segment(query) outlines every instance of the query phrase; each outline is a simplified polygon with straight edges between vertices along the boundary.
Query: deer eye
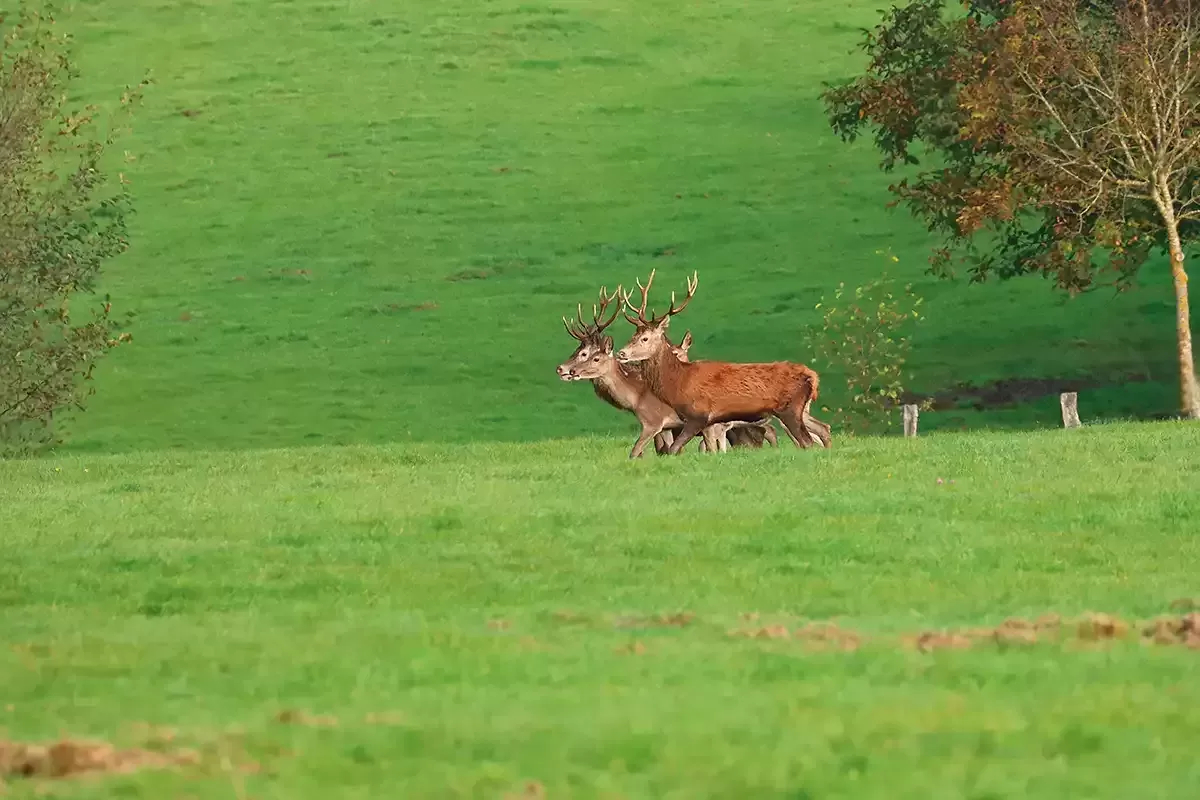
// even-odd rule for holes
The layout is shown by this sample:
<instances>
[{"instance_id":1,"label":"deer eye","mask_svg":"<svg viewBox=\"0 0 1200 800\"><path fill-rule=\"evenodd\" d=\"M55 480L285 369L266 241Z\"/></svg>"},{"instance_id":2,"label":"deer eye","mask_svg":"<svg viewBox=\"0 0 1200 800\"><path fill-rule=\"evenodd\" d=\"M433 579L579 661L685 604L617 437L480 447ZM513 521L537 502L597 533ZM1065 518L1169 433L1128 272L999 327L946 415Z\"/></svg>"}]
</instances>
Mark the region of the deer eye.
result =
<instances>
[{"instance_id":1,"label":"deer eye","mask_svg":"<svg viewBox=\"0 0 1200 800\"><path fill-rule=\"evenodd\" d=\"M586 360L588 356L588 354L585 350L584 352L580 353L578 357L581 360Z\"/></svg>"},{"instance_id":2,"label":"deer eye","mask_svg":"<svg viewBox=\"0 0 1200 800\"><path fill-rule=\"evenodd\" d=\"M644 336L641 341L643 342L647 342L649 341L649 337L648 336Z\"/></svg>"},{"instance_id":3,"label":"deer eye","mask_svg":"<svg viewBox=\"0 0 1200 800\"><path fill-rule=\"evenodd\" d=\"M599 362L600 359L599 356L597 356L592 359L594 363L595 362Z\"/></svg>"}]
</instances>

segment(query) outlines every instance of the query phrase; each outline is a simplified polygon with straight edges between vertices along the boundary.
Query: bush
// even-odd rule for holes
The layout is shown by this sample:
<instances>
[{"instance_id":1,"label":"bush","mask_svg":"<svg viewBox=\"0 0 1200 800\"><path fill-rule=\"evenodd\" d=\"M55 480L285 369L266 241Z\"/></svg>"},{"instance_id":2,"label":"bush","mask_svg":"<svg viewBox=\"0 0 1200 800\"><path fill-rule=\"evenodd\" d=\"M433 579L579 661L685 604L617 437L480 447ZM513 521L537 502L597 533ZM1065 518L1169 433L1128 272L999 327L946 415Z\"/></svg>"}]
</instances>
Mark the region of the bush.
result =
<instances>
[{"instance_id":1,"label":"bush","mask_svg":"<svg viewBox=\"0 0 1200 800\"><path fill-rule=\"evenodd\" d=\"M825 406L825 411L833 413L837 427L850 434L887 431L897 422L896 410L905 392L905 369L911 349L910 329L924 318L921 312L922 299L908 283L901 290L885 275L850 291L840 282L830 302L823 298L817 306L822 312L818 351L819 363L839 369L844 373L850 401L835 409Z\"/></svg>"},{"instance_id":2,"label":"bush","mask_svg":"<svg viewBox=\"0 0 1200 800\"><path fill-rule=\"evenodd\" d=\"M114 186L101 170L101 160L119 129L111 123L107 135L97 132L97 108L70 109L66 106L67 84L77 76L68 55L69 38L56 29L52 9L27 9L1 21L0 86L5 117L0 127L0 455L23 453L56 443L54 417L69 408L80 408L91 393L90 378L97 361L112 347L129 339L128 333L114 336L109 301L91 296L102 264L126 249L126 218L131 206L123 175ZM148 80L122 94L119 115L129 114ZM72 314L72 301L85 310Z\"/></svg>"}]
</instances>

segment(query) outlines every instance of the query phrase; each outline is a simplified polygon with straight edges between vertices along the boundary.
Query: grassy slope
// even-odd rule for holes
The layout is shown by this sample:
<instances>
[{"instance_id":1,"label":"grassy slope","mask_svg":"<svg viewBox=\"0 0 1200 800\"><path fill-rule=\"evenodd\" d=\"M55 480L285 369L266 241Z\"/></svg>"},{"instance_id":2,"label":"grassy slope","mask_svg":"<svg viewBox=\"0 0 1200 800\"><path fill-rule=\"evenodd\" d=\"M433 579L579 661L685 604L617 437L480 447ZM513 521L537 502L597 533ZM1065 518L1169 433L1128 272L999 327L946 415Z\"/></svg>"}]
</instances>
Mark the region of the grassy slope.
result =
<instances>
[{"instance_id":1,"label":"grassy slope","mask_svg":"<svg viewBox=\"0 0 1200 800\"><path fill-rule=\"evenodd\" d=\"M0 505L11 523L0 573L4 647L0 654L0 685L12 706L0 720L17 737L40 737L63 731L137 742L136 722L169 726L211 755L198 776L118 778L156 796L231 797L217 753L258 760L269 772L246 779L257 797L378 796L492 796L532 779L545 783L551 797L1030 797L1193 796L1198 774L1193 752L1200 706L1194 651L1129 644L1091 650L1053 645L921 655L881 642L854 653L808 653L798 642L731 638L746 611L763 615L755 626L835 617L847 628L878 635L999 622L1007 616L1104 610L1146 619L1196 590L1197 540L1177 535L1199 516L1200 439L1194 426L1160 425L1043 433L934 436L920 440L860 441L823 454L784 450L632 463L606 438L552 444L333 448L238 454L89 456L0 465ZM621 627L621 615L684 611L698 615L688 627ZM337 730L284 726L271 721L283 707L338 717ZM399 714L390 728L363 722L371 712Z\"/></svg>"},{"instance_id":2,"label":"grassy slope","mask_svg":"<svg viewBox=\"0 0 1200 800\"><path fill-rule=\"evenodd\" d=\"M875 2L641 3L613 0L406 3L389 8L363 3L112 2L82 4L74 17L90 99L106 100L149 67L159 78L127 144L139 159L128 166L140 204L133 251L111 270L108 287L134 318L137 343L105 365L93 410L75 425L75 447L88 451L424 440L512 440L627 430L630 422L598 404L583 387L558 385L550 369L572 348L557 319L605 283L629 282L657 266L663 291L680 286L685 271L700 270L701 290L683 322L697 334L696 357L811 359L814 304L841 280L859 285L883 269L918 281L931 301L915 364L918 390L1011 376L1113 375L1147 370L1160 382L1089 393L1081 402L1086 417L1173 409L1172 325L1166 277L1119 301L1099 295L1065 305L1042 282L969 288L922 278L927 237L908 216L885 212L886 184L865 147L846 148L826 129L816 97L821 81L850 75L858 63L855 28L875 20ZM1053 399L1036 408L990 415L989 423L1053 419ZM837 403L839 375L820 364L828 398ZM930 416L926 426L959 424L954 414Z\"/></svg>"}]
</instances>

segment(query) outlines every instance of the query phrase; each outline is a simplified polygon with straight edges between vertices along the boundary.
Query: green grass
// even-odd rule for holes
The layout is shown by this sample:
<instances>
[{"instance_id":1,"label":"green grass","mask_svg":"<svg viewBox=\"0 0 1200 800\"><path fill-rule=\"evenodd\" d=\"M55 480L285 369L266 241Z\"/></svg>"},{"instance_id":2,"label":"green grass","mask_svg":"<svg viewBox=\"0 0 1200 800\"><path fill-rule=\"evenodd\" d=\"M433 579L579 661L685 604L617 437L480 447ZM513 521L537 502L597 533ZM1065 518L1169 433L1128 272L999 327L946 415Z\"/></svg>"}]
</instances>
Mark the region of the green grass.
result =
<instances>
[{"instance_id":1,"label":"green grass","mask_svg":"<svg viewBox=\"0 0 1200 800\"><path fill-rule=\"evenodd\" d=\"M112 1L80 4L71 16L88 100L106 101L150 67L158 80L122 146L138 160L117 165L131 179L138 203L131 252L112 265L106 282L137 341L104 364L92 410L72 424L72 446L83 452L425 441L517 441L623 431L627 422L555 378L551 369L573 349L558 319L598 290L658 270L659 304L696 268L700 293L679 323L696 334L695 358L814 360L815 304L841 281L859 285L884 271L915 282L928 299L929 324L919 333L913 363L918 391L1009 377L1094 377L1117 382L1080 398L1087 418L1167 413L1176 407L1170 282L1160 262L1149 266L1144 288L1117 299L1104 292L1068 303L1040 279L976 287L935 281L922 275L931 240L905 212L887 213L887 182L867 146L846 147L827 128L818 98L822 81L848 77L860 68L856 29L877 19L876 2L649 3L626 0L365 3ZM929 415L925 427L1054 424L1053 397L1042 407ZM818 364L829 403L845 402L837 365ZM1148 374L1149 382L1122 384L1128 373Z\"/></svg>"},{"instance_id":2,"label":"green grass","mask_svg":"<svg viewBox=\"0 0 1200 800\"><path fill-rule=\"evenodd\" d=\"M69 447L56 458L0 463L0 741L90 736L134 746L165 725L202 756L195 768L50 787L63 796L223 797L500 797L536 780L550 797L1012 798L1193 796L1200 700L1195 651L1126 641L1088 646L1074 640L918 653L898 640L925 631L994 625L1009 617L1103 611L1142 621L1197 593L1200 428L1176 423L1100 425L1072 431L938 433L938 429L1055 426L1054 396L1010 409L923 414L921 440L836 438L832 452L773 450L628 462L635 424L551 372L573 347L557 319L598 290L658 270L661 299L697 268L701 289L676 328L694 331L693 358L812 360L814 305L841 281L861 285L885 268L926 295L930 320L915 340L916 390L1006 378L1150 376L1080 394L1084 419L1157 414L1175 407L1170 286L1157 263L1134 293L1063 301L1038 280L971 288L922 276L929 238L911 218L883 211L886 183L865 146L845 147L827 131L816 96L823 81L854 74L856 29L874 21L876 3L490 2L111 2L79 4L66 19L79 36L83 100L108 100L149 66L158 79L123 146L138 202L131 249L104 278L136 341L103 362L92 407L71 422ZM818 652L801 640L731 636L730 630L802 625L829 619L866 637L856 652ZM332 726L276 722L286 708L337 719ZM829 403L841 401L837 365L817 364ZM689 625L657 625L654 614L693 613ZM48 787L13 780L15 796L34 796Z\"/></svg>"},{"instance_id":3,"label":"green grass","mask_svg":"<svg viewBox=\"0 0 1200 800\"><path fill-rule=\"evenodd\" d=\"M826 454L786 449L628 462L623 445L606 438L514 445L317 448L229 454L87 456L0 464L6 557L0 564L2 626L0 728L27 740L69 733L136 745L148 735L136 725L167 726L204 754L200 768L111 779L101 785L115 796L232 798L235 780L253 797L493 797L538 780L552 797L1179 797L1194 796L1200 699L1195 650L1127 642L1089 648L1074 643L918 653L887 638L1050 613L1112 612L1132 621L1167 613L1172 601L1196 595L1197 539L1184 535L1200 516L1200 435L1193 425L1164 423L1023 434L961 434L845 443ZM799 641L730 637L729 630L816 619L872 636L858 652L814 652ZM283 708L336 717L336 728L279 724L274 717ZM647 615L695 613L686 627L646 624ZM242 776L219 759L223 752L234 766L256 761L264 771ZM395 715L391 725L368 724L370 713Z\"/></svg>"}]
</instances>

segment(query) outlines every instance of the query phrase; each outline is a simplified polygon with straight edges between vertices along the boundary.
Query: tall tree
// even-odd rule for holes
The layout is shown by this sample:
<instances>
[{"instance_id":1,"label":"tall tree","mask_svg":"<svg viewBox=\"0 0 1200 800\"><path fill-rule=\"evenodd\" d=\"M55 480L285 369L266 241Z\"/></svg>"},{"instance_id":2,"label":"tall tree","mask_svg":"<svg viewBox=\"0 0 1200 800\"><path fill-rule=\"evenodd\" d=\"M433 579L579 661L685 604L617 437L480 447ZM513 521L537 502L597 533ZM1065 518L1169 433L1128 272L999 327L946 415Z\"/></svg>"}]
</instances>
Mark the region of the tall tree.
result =
<instances>
[{"instance_id":1,"label":"tall tree","mask_svg":"<svg viewBox=\"0 0 1200 800\"><path fill-rule=\"evenodd\" d=\"M870 60L865 76L825 92L832 127L848 140L870 127L888 170L901 163L919 163L913 151L922 146L938 158L940 165L890 189L945 240L931 262L935 273L953 275L955 263L967 263L975 281L1042 271L1068 291L1086 290L1105 278L1128 282L1154 251L1168 253L1175 290L1181 413L1200 419L1200 399L1192 351L1185 257L1185 245L1200 232L1200 0L983 0L967 3L966 14L947 18L940 1L916 0L890 13L865 41Z\"/></svg>"},{"instance_id":2,"label":"tall tree","mask_svg":"<svg viewBox=\"0 0 1200 800\"><path fill-rule=\"evenodd\" d=\"M102 169L102 159L118 128L97 132L96 108L73 109L66 107L67 85L76 75L69 56L69 40L56 26L50 9L25 8L14 17L0 19L0 260L0 453L22 452L56 440L53 423L58 412L80 405L90 389L88 382L98 358L128 335L113 335L108 302L90 298L102 264L126 248L125 221L130 208L124 181L110 182ZM121 96L121 111L130 110L145 82ZM92 307L80 314L71 312L72 301Z\"/></svg>"}]
</instances>

